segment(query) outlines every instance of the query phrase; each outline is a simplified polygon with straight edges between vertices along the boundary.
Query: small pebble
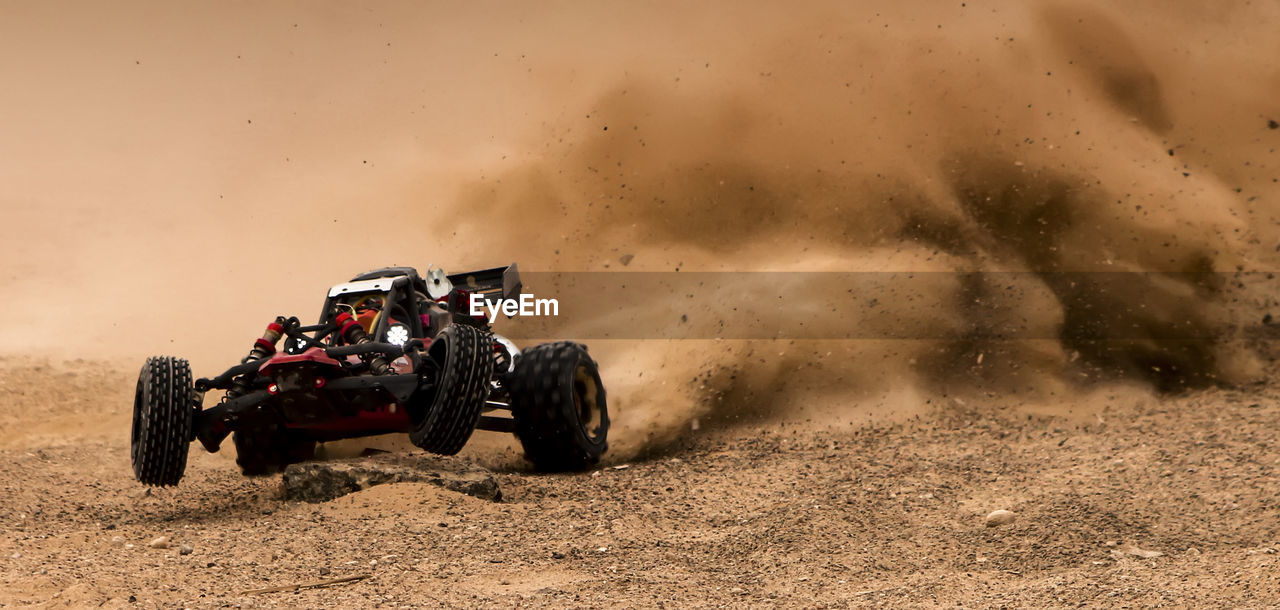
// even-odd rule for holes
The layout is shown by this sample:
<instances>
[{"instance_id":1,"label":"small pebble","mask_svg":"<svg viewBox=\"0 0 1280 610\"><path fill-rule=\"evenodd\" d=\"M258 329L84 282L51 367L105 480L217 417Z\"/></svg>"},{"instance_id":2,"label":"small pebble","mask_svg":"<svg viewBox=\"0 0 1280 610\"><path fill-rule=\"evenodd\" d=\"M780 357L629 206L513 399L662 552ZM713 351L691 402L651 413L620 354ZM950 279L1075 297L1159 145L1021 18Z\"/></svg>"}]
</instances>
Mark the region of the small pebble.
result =
<instances>
[{"instance_id":1,"label":"small pebble","mask_svg":"<svg viewBox=\"0 0 1280 610\"><path fill-rule=\"evenodd\" d=\"M147 546L154 549L162 549L169 548L170 544L169 538L166 536L159 536L149 542Z\"/></svg>"},{"instance_id":2,"label":"small pebble","mask_svg":"<svg viewBox=\"0 0 1280 610\"><path fill-rule=\"evenodd\" d=\"M184 544L179 547L179 551L180 555L188 555L192 553L194 549L190 544Z\"/></svg>"},{"instance_id":3,"label":"small pebble","mask_svg":"<svg viewBox=\"0 0 1280 610\"><path fill-rule=\"evenodd\" d=\"M987 527L996 527L1009 524L1014 522L1016 518L1015 513L1003 509L996 510L988 514L985 518L985 523Z\"/></svg>"}]
</instances>

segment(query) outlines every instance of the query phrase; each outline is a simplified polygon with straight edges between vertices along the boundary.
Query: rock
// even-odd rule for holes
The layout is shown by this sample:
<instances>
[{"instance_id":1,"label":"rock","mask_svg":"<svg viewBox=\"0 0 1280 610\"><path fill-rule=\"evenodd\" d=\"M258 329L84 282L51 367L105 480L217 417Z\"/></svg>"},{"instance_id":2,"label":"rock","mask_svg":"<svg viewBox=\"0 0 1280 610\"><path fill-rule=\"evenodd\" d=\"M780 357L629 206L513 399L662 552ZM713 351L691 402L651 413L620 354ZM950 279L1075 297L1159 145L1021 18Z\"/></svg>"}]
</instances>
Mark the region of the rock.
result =
<instances>
[{"instance_id":1,"label":"rock","mask_svg":"<svg viewBox=\"0 0 1280 610\"><path fill-rule=\"evenodd\" d=\"M169 538L166 536L159 536L149 542L147 546L154 549L164 549L169 548L170 544Z\"/></svg>"},{"instance_id":2,"label":"rock","mask_svg":"<svg viewBox=\"0 0 1280 610\"><path fill-rule=\"evenodd\" d=\"M288 466L283 475L284 497L289 500L300 500L313 503L326 501L380 484L403 482L417 482L433 484L457 492L496 502L501 500L501 493L496 480L491 472L461 458L423 455L381 454L372 457L347 460L302 463Z\"/></svg>"},{"instance_id":3,"label":"rock","mask_svg":"<svg viewBox=\"0 0 1280 610\"><path fill-rule=\"evenodd\" d=\"M1124 553L1130 555L1146 559L1160 557L1164 555L1163 552L1151 550L1145 550L1133 545L1129 545L1124 548Z\"/></svg>"},{"instance_id":4,"label":"rock","mask_svg":"<svg viewBox=\"0 0 1280 610\"><path fill-rule=\"evenodd\" d=\"M118 535L111 538L110 543L114 546L123 546L125 543L125 539L121 536Z\"/></svg>"},{"instance_id":5,"label":"rock","mask_svg":"<svg viewBox=\"0 0 1280 610\"><path fill-rule=\"evenodd\" d=\"M190 544L184 544L179 547L179 551L180 555L188 555L192 553L194 549Z\"/></svg>"},{"instance_id":6,"label":"rock","mask_svg":"<svg viewBox=\"0 0 1280 610\"><path fill-rule=\"evenodd\" d=\"M625 254L619 258L619 262L624 266L626 266L633 260L634 256L633 254Z\"/></svg>"},{"instance_id":7,"label":"rock","mask_svg":"<svg viewBox=\"0 0 1280 610\"><path fill-rule=\"evenodd\" d=\"M1000 509L989 513L985 518L985 523L987 527L997 527L1013 523L1016 519L1016 514L1008 510Z\"/></svg>"}]
</instances>

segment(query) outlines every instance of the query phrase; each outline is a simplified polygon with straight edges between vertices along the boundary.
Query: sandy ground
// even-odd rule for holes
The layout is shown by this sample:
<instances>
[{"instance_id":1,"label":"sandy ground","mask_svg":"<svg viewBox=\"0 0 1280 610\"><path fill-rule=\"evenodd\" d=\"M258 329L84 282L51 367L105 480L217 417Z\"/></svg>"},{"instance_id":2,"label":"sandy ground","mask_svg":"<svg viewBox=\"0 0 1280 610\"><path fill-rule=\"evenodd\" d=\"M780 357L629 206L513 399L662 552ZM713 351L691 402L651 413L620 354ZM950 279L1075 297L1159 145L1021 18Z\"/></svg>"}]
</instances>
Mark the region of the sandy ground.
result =
<instances>
[{"instance_id":1,"label":"sandy ground","mask_svg":"<svg viewBox=\"0 0 1280 610\"><path fill-rule=\"evenodd\" d=\"M1209 605L1263 608L1280 602L1277 573L1280 395L1272 386L1212 389L1166 398L1105 391L1087 412L1041 416L997 397L981 405L955 400L920 406L925 414L906 421L830 427L811 421L759 421L693 432L663 453L574 476L525 473L510 453L488 446L465 456L496 468L505 498L496 504L421 484L382 485L319 505L279 500L279 478L244 479L227 457L194 450L187 478L176 488L147 490L131 479L127 440L128 376L94 362L32 364L10 359L0 382L3 493L0 497L0 603L11 605L138 607L541 606L976 606L995 607ZM246 595L244 591L368 574L368 578L322 589ZM1013 524L987 528L983 516L999 508L1015 512ZM165 550L146 546L159 535L173 541Z\"/></svg>"}]
</instances>

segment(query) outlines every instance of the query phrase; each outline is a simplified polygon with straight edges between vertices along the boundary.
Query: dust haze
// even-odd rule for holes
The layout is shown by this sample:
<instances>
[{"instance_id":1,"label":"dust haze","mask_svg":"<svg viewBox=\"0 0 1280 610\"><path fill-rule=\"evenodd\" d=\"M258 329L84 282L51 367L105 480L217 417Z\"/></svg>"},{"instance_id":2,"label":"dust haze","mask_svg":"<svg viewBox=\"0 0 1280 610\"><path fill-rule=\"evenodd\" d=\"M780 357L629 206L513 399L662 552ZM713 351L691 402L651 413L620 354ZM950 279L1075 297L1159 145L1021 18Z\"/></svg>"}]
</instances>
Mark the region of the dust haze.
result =
<instances>
[{"instance_id":1,"label":"dust haze","mask_svg":"<svg viewBox=\"0 0 1280 610\"><path fill-rule=\"evenodd\" d=\"M523 269L547 271L956 271L928 300L855 294L850 325L876 307L898 310L904 324L972 338L907 341L593 341L616 414L616 449L627 456L663 444L689 427L784 414L909 415L940 396L1016 395L1051 409L1086 408L1101 386L1165 392L1257 376L1253 355L1230 333L1192 342L1159 340L1169 329L1231 328L1258 321L1273 300L1230 274L1274 269L1279 248L1280 142L1280 40L1272 35L1280 7L1266 3L1169 3L931 2L913 6L873 2L794 9L774 3L594 5L553 12L530 6L404 4L179 8L157 5L6 8L0 70L13 85L0 92L8 134L0 143L2 273L10 296L0 347L16 356L88 356L132 362L151 352L190 356L201 375L234 361L276 313L312 316L325 286L365 269L392 263L464 269L518 261ZM1040 274L1040 289L1012 298L974 271ZM1060 280L1073 272L1133 272L1134 284L1099 287ZM1012 320L1057 339L1012 342L983 331ZM625 323L680 305L638 302L624 311L600 311ZM1109 327L1140 335L1124 342L1097 340Z\"/></svg>"}]
</instances>

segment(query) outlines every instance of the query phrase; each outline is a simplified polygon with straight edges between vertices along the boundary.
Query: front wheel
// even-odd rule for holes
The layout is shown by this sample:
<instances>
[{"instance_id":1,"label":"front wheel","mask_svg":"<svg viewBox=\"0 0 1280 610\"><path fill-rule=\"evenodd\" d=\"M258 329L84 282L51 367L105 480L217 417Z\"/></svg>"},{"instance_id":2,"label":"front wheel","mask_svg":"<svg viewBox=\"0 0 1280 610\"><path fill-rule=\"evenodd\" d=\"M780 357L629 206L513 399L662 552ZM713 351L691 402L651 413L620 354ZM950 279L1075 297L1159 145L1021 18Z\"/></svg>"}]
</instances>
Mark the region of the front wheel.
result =
<instances>
[{"instance_id":1,"label":"front wheel","mask_svg":"<svg viewBox=\"0 0 1280 610\"><path fill-rule=\"evenodd\" d=\"M517 435L528 458L539 471L582 470L595 465L606 450L609 421L605 390L600 378L597 365L582 345L570 342L558 342L534 346L523 351L510 378L510 394Z\"/></svg>"},{"instance_id":2,"label":"front wheel","mask_svg":"<svg viewBox=\"0 0 1280 610\"><path fill-rule=\"evenodd\" d=\"M166 356L148 358L139 375L135 395L131 440L131 456L134 473L138 481L151 486L169 486L178 484L185 471L195 412L192 377L188 360Z\"/></svg>"},{"instance_id":3,"label":"front wheel","mask_svg":"<svg viewBox=\"0 0 1280 610\"><path fill-rule=\"evenodd\" d=\"M446 327L432 340L427 349L427 366L435 369L434 379L410 399L407 408L411 423L410 438L415 445L429 452L444 455L452 455L459 452L472 435L487 400L495 362L493 340L490 334L470 326L454 324Z\"/></svg>"}]
</instances>

